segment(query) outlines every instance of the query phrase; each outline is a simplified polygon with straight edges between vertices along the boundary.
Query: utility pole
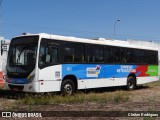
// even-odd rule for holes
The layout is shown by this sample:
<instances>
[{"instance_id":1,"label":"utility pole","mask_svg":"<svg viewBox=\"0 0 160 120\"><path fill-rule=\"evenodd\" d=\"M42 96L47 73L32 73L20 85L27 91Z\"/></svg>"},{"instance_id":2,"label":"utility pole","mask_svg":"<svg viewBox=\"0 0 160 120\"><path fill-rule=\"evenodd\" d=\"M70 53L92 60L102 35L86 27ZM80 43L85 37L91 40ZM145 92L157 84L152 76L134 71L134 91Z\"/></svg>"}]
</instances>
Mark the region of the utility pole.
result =
<instances>
[{"instance_id":1,"label":"utility pole","mask_svg":"<svg viewBox=\"0 0 160 120\"><path fill-rule=\"evenodd\" d=\"M120 19L117 19L114 24L114 40L115 38L116 27L116 23L120 21Z\"/></svg>"}]
</instances>

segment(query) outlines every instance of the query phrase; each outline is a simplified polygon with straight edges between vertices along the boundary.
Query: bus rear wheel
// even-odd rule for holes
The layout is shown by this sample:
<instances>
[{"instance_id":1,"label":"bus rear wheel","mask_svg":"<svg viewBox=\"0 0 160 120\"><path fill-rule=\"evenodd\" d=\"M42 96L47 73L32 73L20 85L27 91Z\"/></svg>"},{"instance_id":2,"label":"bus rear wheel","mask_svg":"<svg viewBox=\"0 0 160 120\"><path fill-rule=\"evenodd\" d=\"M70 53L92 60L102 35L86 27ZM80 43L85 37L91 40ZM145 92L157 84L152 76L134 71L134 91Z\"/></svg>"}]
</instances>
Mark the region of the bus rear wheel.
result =
<instances>
[{"instance_id":1,"label":"bus rear wheel","mask_svg":"<svg viewBox=\"0 0 160 120\"><path fill-rule=\"evenodd\" d=\"M134 90L136 87L136 80L131 76L129 76L127 80L127 90Z\"/></svg>"},{"instance_id":2,"label":"bus rear wheel","mask_svg":"<svg viewBox=\"0 0 160 120\"><path fill-rule=\"evenodd\" d=\"M74 94L75 92L75 86L73 81L69 79L65 80L64 79L64 82L62 82L61 90L61 94L64 96L69 95L69 96Z\"/></svg>"}]
</instances>

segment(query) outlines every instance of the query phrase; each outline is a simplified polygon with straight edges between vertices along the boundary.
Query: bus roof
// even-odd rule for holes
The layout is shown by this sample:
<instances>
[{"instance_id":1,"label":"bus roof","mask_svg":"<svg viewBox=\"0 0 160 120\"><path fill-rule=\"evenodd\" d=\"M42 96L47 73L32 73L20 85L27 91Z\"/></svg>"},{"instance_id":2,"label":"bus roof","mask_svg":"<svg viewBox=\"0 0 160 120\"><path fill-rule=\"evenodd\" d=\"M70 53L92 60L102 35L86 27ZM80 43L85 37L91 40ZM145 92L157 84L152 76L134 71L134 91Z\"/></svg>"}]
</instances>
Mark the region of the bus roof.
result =
<instances>
[{"instance_id":1,"label":"bus roof","mask_svg":"<svg viewBox=\"0 0 160 120\"><path fill-rule=\"evenodd\" d=\"M122 47L134 48L141 49L155 50L158 51L158 48L155 48L142 45L135 45L131 44L127 41L119 40L107 39L103 38L93 39L80 38L69 36L65 36L57 35L42 33L38 33L40 34L26 34L21 36L33 36L38 35L40 38L53 39L67 41L73 42L86 43L94 44L105 45L115 46Z\"/></svg>"}]
</instances>

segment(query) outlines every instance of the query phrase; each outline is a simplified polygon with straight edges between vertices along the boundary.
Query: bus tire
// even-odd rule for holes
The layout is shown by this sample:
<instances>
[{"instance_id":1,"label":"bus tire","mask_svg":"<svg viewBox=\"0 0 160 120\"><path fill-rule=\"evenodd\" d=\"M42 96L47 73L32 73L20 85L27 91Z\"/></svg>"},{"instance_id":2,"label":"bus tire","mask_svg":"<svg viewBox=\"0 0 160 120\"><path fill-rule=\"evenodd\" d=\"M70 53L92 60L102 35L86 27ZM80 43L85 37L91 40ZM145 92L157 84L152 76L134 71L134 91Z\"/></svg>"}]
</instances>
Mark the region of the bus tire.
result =
<instances>
[{"instance_id":1,"label":"bus tire","mask_svg":"<svg viewBox=\"0 0 160 120\"><path fill-rule=\"evenodd\" d=\"M134 90L136 87L136 80L131 76L129 76L127 80L127 90Z\"/></svg>"},{"instance_id":2,"label":"bus tire","mask_svg":"<svg viewBox=\"0 0 160 120\"><path fill-rule=\"evenodd\" d=\"M61 94L64 96L69 95L69 96L74 94L75 92L75 86L73 81L69 79L67 79L63 81L61 87Z\"/></svg>"}]
</instances>

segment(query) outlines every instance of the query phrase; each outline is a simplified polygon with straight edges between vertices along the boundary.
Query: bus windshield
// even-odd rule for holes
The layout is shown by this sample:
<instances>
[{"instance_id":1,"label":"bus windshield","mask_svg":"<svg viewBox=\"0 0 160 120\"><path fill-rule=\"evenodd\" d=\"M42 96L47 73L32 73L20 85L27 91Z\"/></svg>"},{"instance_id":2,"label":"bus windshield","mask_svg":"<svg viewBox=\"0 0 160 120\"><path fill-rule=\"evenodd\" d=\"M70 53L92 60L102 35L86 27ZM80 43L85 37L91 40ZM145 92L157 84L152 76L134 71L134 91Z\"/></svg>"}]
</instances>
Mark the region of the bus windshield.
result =
<instances>
[{"instance_id":1,"label":"bus windshield","mask_svg":"<svg viewBox=\"0 0 160 120\"><path fill-rule=\"evenodd\" d=\"M8 57L7 72L9 77L22 77L20 76L26 77L34 70L36 62L37 50L38 42L38 38L37 36L34 36L30 37L20 37L12 39L10 46L9 53L8 52Z\"/></svg>"}]
</instances>

